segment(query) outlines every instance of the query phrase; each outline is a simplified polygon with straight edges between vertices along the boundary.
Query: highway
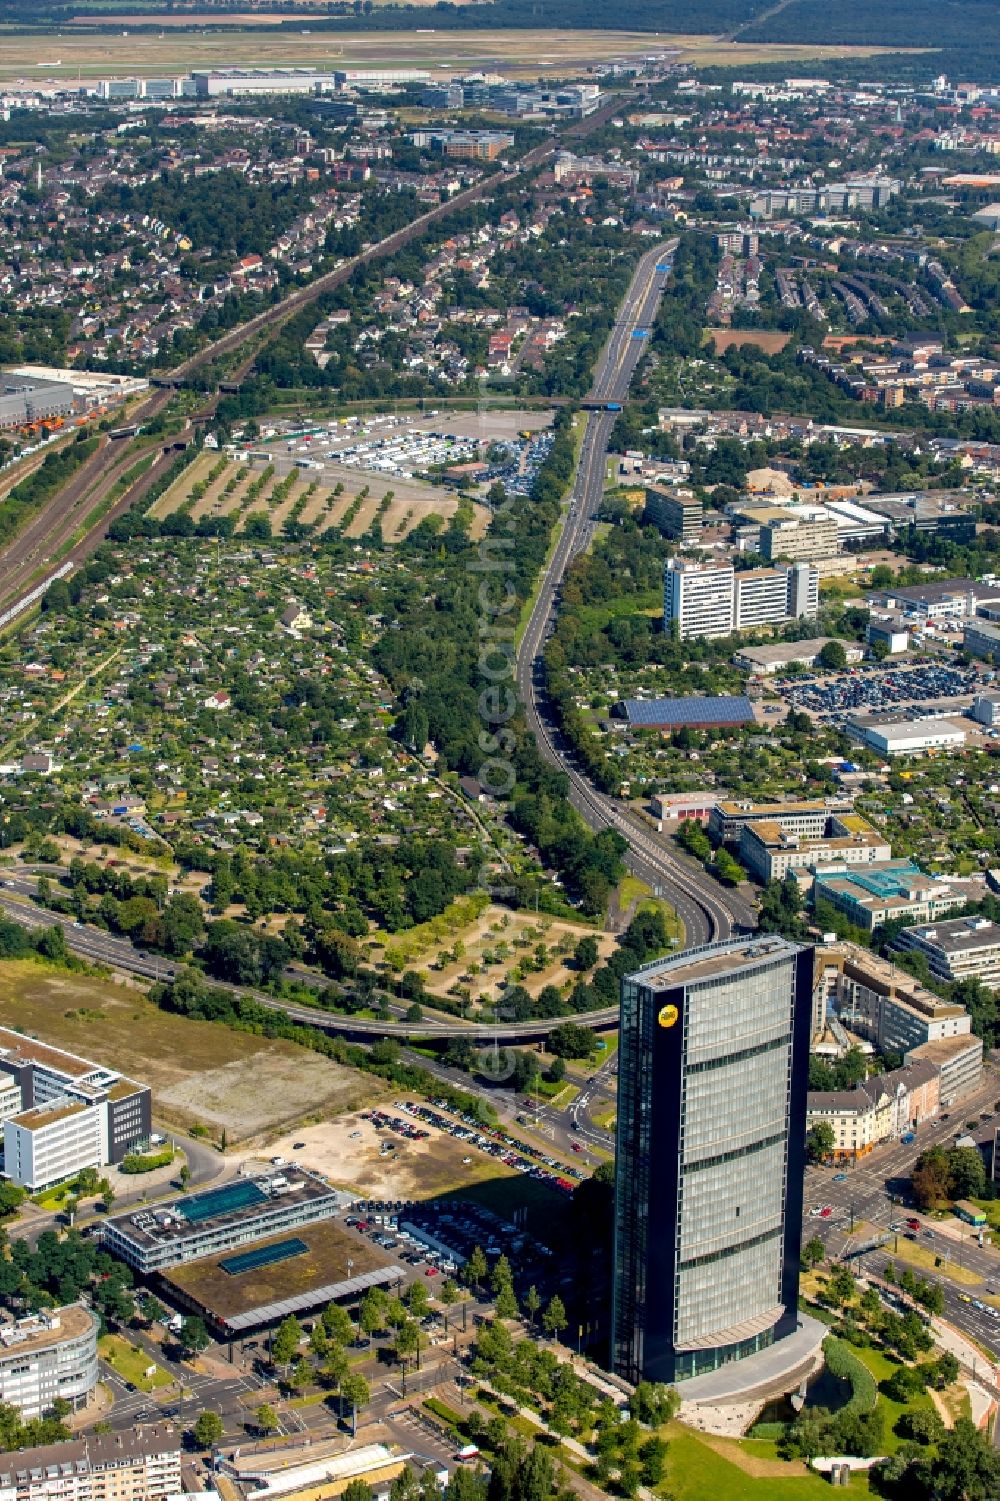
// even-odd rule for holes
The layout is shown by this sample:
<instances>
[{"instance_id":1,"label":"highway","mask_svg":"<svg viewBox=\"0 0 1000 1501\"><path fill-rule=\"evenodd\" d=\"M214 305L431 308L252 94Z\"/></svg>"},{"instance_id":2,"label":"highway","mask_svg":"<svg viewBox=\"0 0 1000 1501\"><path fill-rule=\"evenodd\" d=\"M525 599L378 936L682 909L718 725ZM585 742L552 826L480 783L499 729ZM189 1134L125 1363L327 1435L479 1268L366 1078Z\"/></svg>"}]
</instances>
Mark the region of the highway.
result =
<instances>
[{"instance_id":1,"label":"highway","mask_svg":"<svg viewBox=\"0 0 1000 1501\"><path fill-rule=\"evenodd\" d=\"M630 806L597 790L575 764L571 750L550 718L544 683L543 649L554 622L559 588L569 563L590 544L604 491L608 446L616 412L601 409L589 411L568 513L518 650L517 686L529 726L544 757L568 775L570 801L591 829L615 828L630 844L626 860L631 871L672 904L683 924L687 948L730 937L736 929L755 927L754 909L735 894L725 893L711 878L673 852ZM669 261L679 242L675 237L656 246L641 259L596 369L590 402L622 404L646 342L637 332L650 329L669 276Z\"/></svg>"}]
</instances>

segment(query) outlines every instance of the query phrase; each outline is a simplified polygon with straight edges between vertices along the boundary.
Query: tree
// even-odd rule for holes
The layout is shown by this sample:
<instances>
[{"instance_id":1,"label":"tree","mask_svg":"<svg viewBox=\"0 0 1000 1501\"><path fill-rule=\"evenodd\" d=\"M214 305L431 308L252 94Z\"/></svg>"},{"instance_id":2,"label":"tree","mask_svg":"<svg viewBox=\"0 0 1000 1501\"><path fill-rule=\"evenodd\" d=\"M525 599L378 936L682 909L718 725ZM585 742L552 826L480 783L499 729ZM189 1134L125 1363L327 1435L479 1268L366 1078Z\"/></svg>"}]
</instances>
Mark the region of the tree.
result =
<instances>
[{"instance_id":1,"label":"tree","mask_svg":"<svg viewBox=\"0 0 1000 1501\"><path fill-rule=\"evenodd\" d=\"M947 1154L949 1173L949 1194L954 1199L983 1197L986 1183L984 1162L978 1150L974 1147L954 1147Z\"/></svg>"},{"instance_id":2,"label":"tree","mask_svg":"<svg viewBox=\"0 0 1000 1501\"><path fill-rule=\"evenodd\" d=\"M215 1446L222 1438L224 1431L224 1424L218 1413L210 1410L205 1410L199 1416L193 1428L193 1436L199 1448L204 1449L209 1449Z\"/></svg>"},{"instance_id":3,"label":"tree","mask_svg":"<svg viewBox=\"0 0 1000 1501\"><path fill-rule=\"evenodd\" d=\"M946 1431L940 1415L934 1409L917 1409L903 1414L900 1423L901 1432L922 1445L938 1444Z\"/></svg>"},{"instance_id":4,"label":"tree","mask_svg":"<svg viewBox=\"0 0 1000 1501\"><path fill-rule=\"evenodd\" d=\"M481 1247L477 1245L473 1249L462 1270L463 1281L478 1291L487 1274L488 1267L485 1255Z\"/></svg>"},{"instance_id":5,"label":"tree","mask_svg":"<svg viewBox=\"0 0 1000 1501\"><path fill-rule=\"evenodd\" d=\"M386 1328L386 1312L387 1298L383 1289L372 1287L365 1295L361 1303L359 1313L359 1323L363 1332L370 1337Z\"/></svg>"},{"instance_id":6,"label":"tree","mask_svg":"<svg viewBox=\"0 0 1000 1501\"><path fill-rule=\"evenodd\" d=\"M162 1303L154 1295L146 1294L141 1300L139 1306L143 1319L150 1325L162 1321L166 1316L167 1311Z\"/></svg>"},{"instance_id":7,"label":"tree","mask_svg":"<svg viewBox=\"0 0 1000 1501\"><path fill-rule=\"evenodd\" d=\"M342 1390L344 1380L350 1374L350 1365L346 1350L340 1344L332 1343L327 1346L324 1360L323 1373L324 1379L335 1390Z\"/></svg>"},{"instance_id":8,"label":"tree","mask_svg":"<svg viewBox=\"0 0 1000 1501\"><path fill-rule=\"evenodd\" d=\"M529 1316L530 1323L533 1329L536 1315L541 1307L541 1298L536 1287L532 1284L525 1295L524 1302L524 1307Z\"/></svg>"},{"instance_id":9,"label":"tree","mask_svg":"<svg viewBox=\"0 0 1000 1501\"><path fill-rule=\"evenodd\" d=\"M929 1367L928 1382L935 1390L942 1390L959 1379L960 1367L957 1358L950 1352L945 1351Z\"/></svg>"},{"instance_id":10,"label":"tree","mask_svg":"<svg viewBox=\"0 0 1000 1501\"><path fill-rule=\"evenodd\" d=\"M208 1347L210 1339L204 1323L199 1316L189 1316L183 1320L179 1336L179 1342L185 1355L190 1357L199 1353Z\"/></svg>"},{"instance_id":11,"label":"tree","mask_svg":"<svg viewBox=\"0 0 1000 1501\"><path fill-rule=\"evenodd\" d=\"M807 1132L806 1139L807 1154L811 1162L821 1162L827 1160L832 1154L835 1148L836 1140L833 1127L829 1122L820 1120L814 1123Z\"/></svg>"},{"instance_id":12,"label":"tree","mask_svg":"<svg viewBox=\"0 0 1000 1501\"><path fill-rule=\"evenodd\" d=\"M804 1267L810 1269L818 1265L825 1257L825 1249L823 1241L814 1234L802 1249L801 1258Z\"/></svg>"},{"instance_id":13,"label":"tree","mask_svg":"<svg viewBox=\"0 0 1000 1501\"><path fill-rule=\"evenodd\" d=\"M296 1358L303 1336L302 1326L295 1316L289 1316L281 1324L273 1337L270 1350L272 1364L277 1367L287 1367Z\"/></svg>"},{"instance_id":14,"label":"tree","mask_svg":"<svg viewBox=\"0 0 1000 1501\"><path fill-rule=\"evenodd\" d=\"M837 640L830 640L823 647L819 655L819 662L822 667L830 671L841 670L847 666L847 657L846 650L842 642Z\"/></svg>"},{"instance_id":15,"label":"tree","mask_svg":"<svg viewBox=\"0 0 1000 1501\"><path fill-rule=\"evenodd\" d=\"M511 1282L504 1282L495 1296L495 1311L498 1319L513 1319L518 1317L519 1311L518 1302Z\"/></svg>"},{"instance_id":16,"label":"tree","mask_svg":"<svg viewBox=\"0 0 1000 1501\"><path fill-rule=\"evenodd\" d=\"M436 1296L437 1300L442 1306L444 1310L444 1327L447 1334L449 1324L449 1310L459 1299L459 1288L453 1279L449 1277L444 1279L437 1291Z\"/></svg>"},{"instance_id":17,"label":"tree","mask_svg":"<svg viewBox=\"0 0 1000 1501\"><path fill-rule=\"evenodd\" d=\"M419 1319L425 1316L428 1311L430 1298L425 1281L416 1280L409 1285L406 1291L406 1303L412 1317Z\"/></svg>"},{"instance_id":18,"label":"tree","mask_svg":"<svg viewBox=\"0 0 1000 1501\"><path fill-rule=\"evenodd\" d=\"M255 1410L254 1423L257 1430L262 1436L266 1436L277 1431L279 1425L276 1411L270 1404L264 1403Z\"/></svg>"},{"instance_id":19,"label":"tree","mask_svg":"<svg viewBox=\"0 0 1000 1501\"><path fill-rule=\"evenodd\" d=\"M596 937L586 935L577 942L574 951L573 958L574 966L579 970L584 971L592 969L598 961L599 955L599 949Z\"/></svg>"},{"instance_id":20,"label":"tree","mask_svg":"<svg viewBox=\"0 0 1000 1501\"><path fill-rule=\"evenodd\" d=\"M923 1151L918 1158L911 1175L912 1187L919 1206L925 1209L948 1199L951 1173L948 1154L939 1145Z\"/></svg>"},{"instance_id":21,"label":"tree","mask_svg":"<svg viewBox=\"0 0 1000 1501\"><path fill-rule=\"evenodd\" d=\"M681 1398L676 1389L659 1383L640 1381L636 1386L630 1405L631 1414L641 1423L656 1427L661 1426L675 1415L680 1406Z\"/></svg>"},{"instance_id":22,"label":"tree","mask_svg":"<svg viewBox=\"0 0 1000 1501\"><path fill-rule=\"evenodd\" d=\"M342 1382L340 1392L342 1400L350 1407L352 1414L352 1437L356 1436L358 1410L366 1406L370 1400L370 1388L364 1377L357 1373L352 1372Z\"/></svg>"},{"instance_id":23,"label":"tree","mask_svg":"<svg viewBox=\"0 0 1000 1501\"><path fill-rule=\"evenodd\" d=\"M960 1417L938 1445L936 1456L920 1467L927 1491L937 1501L985 1501L995 1495L1000 1482L1000 1456L992 1448L988 1437L979 1431L968 1418Z\"/></svg>"},{"instance_id":24,"label":"tree","mask_svg":"<svg viewBox=\"0 0 1000 1501\"><path fill-rule=\"evenodd\" d=\"M372 1492L370 1487L360 1479L355 1478L349 1482L343 1493L343 1501L372 1501Z\"/></svg>"},{"instance_id":25,"label":"tree","mask_svg":"<svg viewBox=\"0 0 1000 1501\"><path fill-rule=\"evenodd\" d=\"M551 1337L556 1338L566 1328L568 1321L563 1301L558 1295L554 1295L550 1301L542 1316L542 1322L545 1330Z\"/></svg>"},{"instance_id":26,"label":"tree","mask_svg":"<svg viewBox=\"0 0 1000 1501\"><path fill-rule=\"evenodd\" d=\"M331 1340L343 1345L351 1344L355 1336L355 1328L347 1309L336 1303L331 1303L325 1308L321 1317L322 1326Z\"/></svg>"}]
</instances>

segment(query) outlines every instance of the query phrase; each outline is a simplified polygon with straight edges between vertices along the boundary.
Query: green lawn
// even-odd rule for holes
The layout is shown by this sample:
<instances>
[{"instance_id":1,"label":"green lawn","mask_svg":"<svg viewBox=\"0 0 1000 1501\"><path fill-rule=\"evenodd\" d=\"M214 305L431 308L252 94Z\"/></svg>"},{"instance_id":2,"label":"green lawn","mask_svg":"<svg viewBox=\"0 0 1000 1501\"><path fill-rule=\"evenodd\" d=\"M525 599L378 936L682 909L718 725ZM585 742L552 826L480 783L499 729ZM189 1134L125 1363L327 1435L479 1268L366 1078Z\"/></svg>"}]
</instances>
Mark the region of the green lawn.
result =
<instances>
[{"instance_id":1,"label":"green lawn","mask_svg":"<svg viewBox=\"0 0 1000 1501\"><path fill-rule=\"evenodd\" d=\"M150 1392L157 1388L170 1386L172 1382L170 1375L159 1366L155 1366L155 1375L146 1376L147 1369L156 1364L145 1351L131 1344L119 1335L106 1335L99 1340L99 1352L102 1359L121 1377L135 1387L145 1392Z\"/></svg>"},{"instance_id":2,"label":"green lawn","mask_svg":"<svg viewBox=\"0 0 1000 1501\"><path fill-rule=\"evenodd\" d=\"M677 1424L671 1424L668 1433L667 1477L661 1492L677 1501L748 1501L818 1501L821 1496L830 1494L829 1481L818 1475L805 1472L801 1462L782 1465L788 1474L775 1474L777 1465L766 1457L758 1441L748 1441L739 1446L746 1456L748 1469L730 1461L705 1443L698 1434ZM867 1475L852 1476L849 1492L855 1495L869 1495ZM752 1468L761 1471L757 1476L749 1472Z\"/></svg>"},{"instance_id":3,"label":"green lawn","mask_svg":"<svg viewBox=\"0 0 1000 1501\"><path fill-rule=\"evenodd\" d=\"M933 1405L931 1397L926 1393L922 1393L903 1405L887 1397L879 1390L878 1409L883 1415L885 1439L884 1443L885 1453L894 1452L903 1441L894 1431L896 1423L904 1412L920 1409L930 1409ZM879 1385L893 1374L898 1367L880 1351L874 1349L856 1348L852 1346L853 1352L874 1376Z\"/></svg>"}]
</instances>

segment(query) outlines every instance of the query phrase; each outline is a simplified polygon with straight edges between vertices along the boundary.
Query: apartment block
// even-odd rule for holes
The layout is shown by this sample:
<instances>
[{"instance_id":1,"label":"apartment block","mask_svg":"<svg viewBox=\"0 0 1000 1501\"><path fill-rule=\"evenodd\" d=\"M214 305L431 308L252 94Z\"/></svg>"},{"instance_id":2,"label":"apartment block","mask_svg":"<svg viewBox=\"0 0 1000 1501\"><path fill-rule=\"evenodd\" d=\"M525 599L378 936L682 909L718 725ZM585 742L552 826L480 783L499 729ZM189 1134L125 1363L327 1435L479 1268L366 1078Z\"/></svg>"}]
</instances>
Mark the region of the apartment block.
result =
<instances>
[{"instance_id":1,"label":"apartment block","mask_svg":"<svg viewBox=\"0 0 1000 1501\"><path fill-rule=\"evenodd\" d=\"M70 1439L59 1443L0 1455L0 1501L94 1501L165 1501L182 1493L181 1470L181 1432L168 1424L157 1424L126 1431Z\"/></svg>"},{"instance_id":2,"label":"apartment block","mask_svg":"<svg viewBox=\"0 0 1000 1501\"><path fill-rule=\"evenodd\" d=\"M84 1408L97 1387L99 1376L97 1343L99 1322L95 1315L79 1302L60 1308L48 1309L17 1319L7 1317L0 1321L0 1402L14 1406L24 1419L37 1418L49 1411L57 1399L66 1400L75 1411Z\"/></svg>"},{"instance_id":3,"label":"apartment block","mask_svg":"<svg viewBox=\"0 0 1000 1501\"><path fill-rule=\"evenodd\" d=\"M963 917L932 924L901 929L893 946L902 951L920 952L926 957L932 975L944 982L953 982L967 978L976 978L992 988L1000 988L1000 924L982 917Z\"/></svg>"},{"instance_id":4,"label":"apartment block","mask_svg":"<svg viewBox=\"0 0 1000 1501\"><path fill-rule=\"evenodd\" d=\"M809 618L818 612L818 573L807 564L797 564L771 569L758 569L736 572L731 564L701 564L673 557L667 563L664 576L664 630L676 629L680 639L723 636L739 631L770 627L794 618Z\"/></svg>"},{"instance_id":5,"label":"apartment block","mask_svg":"<svg viewBox=\"0 0 1000 1501\"><path fill-rule=\"evenodd\" d=\"M821 1122L828 1124L834 1132L834 1158L839 1161L855 1160L868 1154L876 1145L892 1139L938 1114L940 1102L940 1070L930 1061L917 1059L900 1068L865 1080L850 1090L810 1091L807 1098L807 1126L811 1127Z\"/></svg>"},{"instance_id":6,"label":"apartment block","mask_svg":"<svg viewBox=\"0 0 1000 1501\"><path fill-rule=\"evenodd\" d=\"M13 1181L35 1193L74 1176L83 1168L119 1163L132 1149L148 1140L153 1123L150 1088L101 1065L0 1028L0 1112L4 1133L4 1172Z\"/></svg>"},{"instance_id":7,"label":"apartment block","mask_svg":"<svg viewBox=\"0 0 1000 1501\"><path fill-rule=\"evenodd\" d=\"M679 492L651 486L646 489L645 509L648 517L666 537L680 542L684 545L693 545L699 540L704 523L704 508L701 502L688 492Z\"/></svg>"}]
</instances>

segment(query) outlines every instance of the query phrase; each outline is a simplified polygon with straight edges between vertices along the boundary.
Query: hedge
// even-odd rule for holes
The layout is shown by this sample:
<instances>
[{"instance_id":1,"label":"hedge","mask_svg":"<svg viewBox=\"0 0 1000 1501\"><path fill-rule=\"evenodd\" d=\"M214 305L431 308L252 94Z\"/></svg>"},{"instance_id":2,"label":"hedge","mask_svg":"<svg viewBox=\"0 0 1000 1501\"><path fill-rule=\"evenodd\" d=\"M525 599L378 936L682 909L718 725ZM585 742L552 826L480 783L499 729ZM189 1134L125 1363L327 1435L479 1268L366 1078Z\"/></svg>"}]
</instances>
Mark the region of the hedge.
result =
<instances>
[{"instance_id":1,"label":"hedge","mask_svg":"<svg viewBox=\"0 0 1000 1501\"><path fill-rule=\"evenodd\" d=\"M852 1395L842 1412L865 1414L873 1411L877 1402L878 1394L875 1378L846 1342L835 1336L827 1336L822 1343L827 1367L833 1376L849 1381L852 1391Z\"/></svg>"},{"instance_id":2,"label":"hedge","mask_svg":"<svg viewBox=\"0 0 1000 1501\"><path fill-rule=\"evenodd\" d=\"M173 1149L167 1149L159 1153L146 1155L138 1154L127 1154L123 1159L120 1165L120 1171L126 1174L140 1174L152 1171L172 1163L174 1156Z\"/></svg>"}]
</instances>

